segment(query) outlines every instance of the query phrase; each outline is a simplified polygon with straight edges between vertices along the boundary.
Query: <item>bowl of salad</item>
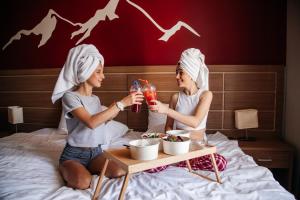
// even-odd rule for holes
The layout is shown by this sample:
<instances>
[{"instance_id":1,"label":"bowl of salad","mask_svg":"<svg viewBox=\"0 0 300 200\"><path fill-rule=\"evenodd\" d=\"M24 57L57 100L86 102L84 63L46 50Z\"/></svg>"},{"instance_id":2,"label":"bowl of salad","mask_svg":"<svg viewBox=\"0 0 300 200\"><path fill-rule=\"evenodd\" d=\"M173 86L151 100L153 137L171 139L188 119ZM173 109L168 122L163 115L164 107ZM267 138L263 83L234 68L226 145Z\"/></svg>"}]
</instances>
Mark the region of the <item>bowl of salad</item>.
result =
<instances>
[{"instance_id":1,"label":"bowl of salad","mask_svg":"<svg viewBox=\"0 0 300 200\"><path fill-rule=\"evenodd\" d=\"M150 138L162 138L166 136L166 134L157 132L146 132L141 135L141 136L143 139Z\"/></svg>"},{"instance_id":2,"label":"bowl of salad","mask_svg":"<svg viewBox=\"0 0 300 200\"><path fill-rule=\"evenodd\" d=\"M159 151L162 151L163 149L162 139L160 139L166 136L166 134L157 132L147 132L145 133L144 133L140 136L144 139L150 139L158 141L160 143L159 146Z\"/></svg>"},{"instance_id":3,"label":"bowl of salad","mask_svg":"<svg viewBox=\"0 0 300 200\"><path fill-rule=\"evenodd\" d=\"M164 153L172 155L178 155L182 154L187 153L189 152L189 148L190 144L191 141L189 137L179 136L172 135L168 135L162 139L163 141L163 149Z\"/></svg>"}]
</instances>

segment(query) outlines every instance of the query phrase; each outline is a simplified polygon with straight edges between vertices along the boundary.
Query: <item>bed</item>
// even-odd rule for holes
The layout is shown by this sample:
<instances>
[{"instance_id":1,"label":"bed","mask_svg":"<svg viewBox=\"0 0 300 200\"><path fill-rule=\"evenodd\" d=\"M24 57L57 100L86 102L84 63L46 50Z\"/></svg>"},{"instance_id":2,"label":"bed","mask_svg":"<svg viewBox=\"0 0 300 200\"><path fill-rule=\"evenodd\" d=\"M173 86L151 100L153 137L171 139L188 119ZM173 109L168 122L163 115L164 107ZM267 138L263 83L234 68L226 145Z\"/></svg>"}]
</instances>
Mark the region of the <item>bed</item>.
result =
<instances>
[{"instance_id":1,"label":"bed","mask_svg":"<svg viewBox=\"0 0 300 200\"><path fill-rule=\"evenodd\" d=\"M294 199L294 196L285 190L274 178L272 174L267 168L259 166L254 162L253 158L243 153L236 140L230 140L220 132L217 132L208 136L209 143L217 146L218 153L222 154L228 161L227 169L220 174L223 183L220 184L196 177L188 172L187 169L170 166L164 171L152 174L144 172L134 174L130 180L124 199L146 200L144 199L168 199L172 200L181 199L249 199L253 200L258 199L286 200ZM84 190L76 190L66 187L58 171L58 159L64 146L67 135L60 130L51 128L45 128L29 133L17 133L7 137L0 139L0 199L7 200L17 199L22 200L45 199L49 200L72 199L91 199L93 193L98 179L97 175L93 176L91 188ZM100 198L106 200L118 199L119 192L122 185L123 178L115 179L110 179L104 178L103 187ZM109 144L104 146L104 148L116 148L128 143L131 139L140 138L141 132L130 130L122 137L116 138ZM214 173L205 171L198 171L198 173L211 176L213 179Z\"/></svg>"},{"instance_id":2,"label":"bed","mask_svg":"<svg viewBox=\"0 0 300 200\"><path fill-rule=\"evenodd\" d=\"M286 191L273 177L271 172L266 168L257 165L251 157L244 154L238 146L237 141L227 139L227 137L238 137L244 134L244 130L236 130L234 124L234 110L245 108L256 108L259 113L259 128L248 131L249 135L264 138L269 138L279 137L282 129L283 87L284 83L283 66L261 65L211 65L209 78L210 88L214 96L208 117L207 128L210 143L217 145L218 152L224 156L228 161L227 169L221 173L222 184L213 183L193 176L185 168L170 167L159 173L151 174L144 172L135 174L130 180L124 199L168 199L172 200L181 199L281 199L294 199L293 195ZM28 133L19 133L0 139L0 199L59 199L91 199L98 177L93 175L92 188L85 190L76 190L66 187L57 169L59 156L65 144L66 134L56 128L60 122L61 110L60 102L53 105L50 99L60 68L45 69L0 70L0 93L4 98L0 98L0 127L9 127L7 120L7 106L18 105L23 107L25 123L18 125L18 129ZM101 98L101 103L107 106L126 95L133 80L140 78L148 80L156 85L159 99L164 103L168 103L171 94L178 91L175 79L175 65L170 66L111 66L104 69L106 78L102 87L93 92ZM140 113L132 113L129 109L119 114L115 120L137 131L130 131L125 135L110 140L110 144L104 148L117 147L127 143L130 139L139 138L141 134L147 130L159 132L164 127L161 116L149 115L146 105L144 104ZM123 179L105 179L100 199L117 199ZM213 175L212 173L204 171L197 171L206 175Z\"/></svg>"}]
</instances>

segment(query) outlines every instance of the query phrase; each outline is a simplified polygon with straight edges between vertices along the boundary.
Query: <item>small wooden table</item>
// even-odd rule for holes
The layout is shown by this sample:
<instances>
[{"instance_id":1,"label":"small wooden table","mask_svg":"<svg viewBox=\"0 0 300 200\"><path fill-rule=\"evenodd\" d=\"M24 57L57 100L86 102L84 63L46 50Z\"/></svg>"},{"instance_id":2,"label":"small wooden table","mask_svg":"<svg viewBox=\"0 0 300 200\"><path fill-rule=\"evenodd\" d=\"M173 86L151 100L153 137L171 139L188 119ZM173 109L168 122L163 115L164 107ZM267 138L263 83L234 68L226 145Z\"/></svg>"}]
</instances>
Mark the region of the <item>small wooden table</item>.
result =
<instances>
[{"instance_id":1,"label":"small wooden table","mask_svg":"<svg viewBox=\"0 0 300 200\"><path fill-rule=\"evenodd\" d=\"M211 160L213 165L216 178L216 182L221 183L220 176L219 178L219 173L213 153L216 153L216 147L212 146L200 147L195 145L191 145L189 153L174 156L166 154L160 151L157 159L148 161L136 160L132 159L130 155L130 150L126 148L113 149L109 150L104 150L104 155L106 159L105 163L100 175L95 192L92 199L95 200L98 198L101 190L101 187L104 176L109 160L111 160L118 164L122 169L126 171L126 173L120 193L119 200L123 200L130 176L134 173L161 166L175 163L186 160L187 165L190 172L197 175L202 177L211 181L215 181L208 177L195 173L192 169L190 165L189 160L190 159L210 154L211 156Z\"/></svg>"},{"instance_id":2,"label":"small wooden table","mask_svg":"<svg viewBox=\"0 0 300 200\"><path fill-rule=\"evenodd\" d=\"M257 138L257 141L239 141L239 145L243 151L247 154L252 156L257 164L268 168L271 170L274 176L285 188L291 192L292 186L293 171L294 153L295 150L293 146L283 141L276 138L271 138L265 139Z\"/></svg>"}]
</instances>

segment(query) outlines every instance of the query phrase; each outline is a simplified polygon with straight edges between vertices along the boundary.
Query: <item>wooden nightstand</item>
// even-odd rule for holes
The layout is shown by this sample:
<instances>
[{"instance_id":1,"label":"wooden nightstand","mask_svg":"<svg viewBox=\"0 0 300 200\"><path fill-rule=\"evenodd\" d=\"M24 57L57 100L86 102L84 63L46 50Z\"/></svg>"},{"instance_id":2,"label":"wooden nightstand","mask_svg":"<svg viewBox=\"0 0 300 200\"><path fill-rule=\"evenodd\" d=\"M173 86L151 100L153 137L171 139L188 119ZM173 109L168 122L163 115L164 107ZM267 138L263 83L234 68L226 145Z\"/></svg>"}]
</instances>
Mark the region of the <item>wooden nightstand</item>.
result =
<instances>
[{"instance_id":1,"label":"wooden nightstand","mask_svg":"<svg viewBox=\"0 0 300 200\"><path fill-rule=\"evenodd\" d=\"M290 145L280 140L272 139L274 140L258 139L255 141L239 141L239 145L242 150L247 154L252 156L257 164L269 168L273 172L274 176L287 190L291 191L292 178L293 168L294 152L294 148Z\"/></svg>"}]
</instances>

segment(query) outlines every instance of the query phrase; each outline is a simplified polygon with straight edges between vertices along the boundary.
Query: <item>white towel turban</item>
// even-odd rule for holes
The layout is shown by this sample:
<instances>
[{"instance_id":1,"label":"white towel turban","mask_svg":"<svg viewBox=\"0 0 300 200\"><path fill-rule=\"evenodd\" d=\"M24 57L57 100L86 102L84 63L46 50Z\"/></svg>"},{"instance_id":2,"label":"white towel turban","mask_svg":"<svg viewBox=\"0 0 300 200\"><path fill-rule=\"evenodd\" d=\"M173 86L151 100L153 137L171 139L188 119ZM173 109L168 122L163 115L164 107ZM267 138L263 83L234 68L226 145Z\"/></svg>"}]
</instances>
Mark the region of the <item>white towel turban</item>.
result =
<instances>
[{"instance_id":1,"label":"white towel turban","mask_svg":"<svg viewBox=\"0 0 300 200\"><path fill-rule=\"evenodd\" d=\"M90 77L100 63L104 66L104 59L95 46L90 44L82 44L70 49L66 61L60 73L53 92L52 97L52 102L54 103L63 96L64 93L71 90L76 86L85 81Z\"/></svg>"},{"instance_id":2,"label":"white towel turban","mask_svg":"<svg viewBox=\"0 0 300 200\"><path fill-rule=\"evenodd\" d=\"M182 69L184 69L189 75L196 83L198 88L201 89L205 90L209 90L209 71L207 67L204 62L205 58L204 54L201 53L199 49L191 48L189 48L182 52L179 62L179 63Z\"/></svg>"}]
</instances>

